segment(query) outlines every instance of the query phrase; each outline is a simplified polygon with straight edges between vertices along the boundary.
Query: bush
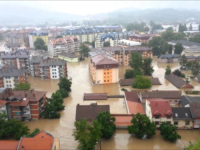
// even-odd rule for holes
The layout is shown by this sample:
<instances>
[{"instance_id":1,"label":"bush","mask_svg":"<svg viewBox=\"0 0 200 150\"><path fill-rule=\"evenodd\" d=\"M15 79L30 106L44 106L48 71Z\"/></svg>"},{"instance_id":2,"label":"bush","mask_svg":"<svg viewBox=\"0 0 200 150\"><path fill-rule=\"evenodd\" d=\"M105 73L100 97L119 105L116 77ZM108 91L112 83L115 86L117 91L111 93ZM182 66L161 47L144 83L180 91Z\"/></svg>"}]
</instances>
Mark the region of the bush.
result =
<instances>
[{"instance_id":1,"label":"bush","mask_svg":"<svg viewBox=\"0 0 200 150\"><path fill-rule=\"evenodd\" d=\"M123 91L127 91L128 90L124 88L120 89Z\"/></svg>"},{"instance_id":2,"label":"bush","mask_svg":"<svg viewBox=\"0 0 200 150\"><path fill-rule=\"evenodd\" d=\"M133 85L132 86L133 88L144 89L151 88L152 85L150 79L145 77L139 76L138 75L134 81Z\"/></svg>"},{"instance_id":3,"label":"bush","mask_svg":"<svg viewBox=\"0 0 200 150\"><path fill-rule=\"evenodd\" d=\"M178 69L177 69L172 73L175 75L179 77L185 78L185 74L181 73L182 72Z\"/></svg>"},{"instance_id":4,"label":"bush","mask_svg":"<svg viewBox=\"0 0 200 150\"><path fill-rule=\"evenodd\" d=\"M193 91L189 94L199 94L199 91Z\"/></svg>"},{"instance_id":5,"label":"bush","mask_svg":"<svg viewBox=\"0 0 200 150\"><path fill-rule=\"evenodd\" d=\"M134 78L134 70L130 69L127 69L124 75L125 80L126 79L130 79Z\"/></svg>"}]
</instances>

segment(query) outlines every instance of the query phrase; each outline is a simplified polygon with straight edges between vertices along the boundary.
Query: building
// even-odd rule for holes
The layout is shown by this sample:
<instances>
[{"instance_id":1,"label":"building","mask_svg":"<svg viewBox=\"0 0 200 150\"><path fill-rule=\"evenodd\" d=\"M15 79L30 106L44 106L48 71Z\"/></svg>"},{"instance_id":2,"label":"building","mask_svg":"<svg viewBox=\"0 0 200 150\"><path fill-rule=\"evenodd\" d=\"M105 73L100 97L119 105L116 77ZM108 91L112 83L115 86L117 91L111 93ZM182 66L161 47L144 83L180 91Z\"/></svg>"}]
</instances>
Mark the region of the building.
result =
<instances>
[{"instance_id":1,"label":"building","mask_svg":"<svg viewBox=\"0 0 200 150\"><path fill-rule=\"evenodd\" d=\"M40 31L34 31L30 33L29 36L29 42L30 48L34 48L34 42L39 38L43 39L43 40L45 43L45 45L48 45L49 40L48 33Z\"/></svg>"},{"instance_id":2,"label":"building","mask_svg":"<svg viewBox=\"0 0 200 150\"><path fill-rule=\"evenodd\" d=\"M196 75L198 76L194 77L194 81L195 79L199 84L200 82L200 75Z\"/></svg>"},{"instance_id":3,"label":"building","mask_svg":"<svg viewBox=\"0 0 200 150\"><path fill-rule=\"evenodd\" d=\"M0 114L4 114L7 115L7 102L2 100L0 100Z\"/></svg>"},{"instance_id":4,"label":"building","mask_svg":"<svg viewBox=\"0 0 200 150\"><path fill-rule=\"evenodd\" d=\"M104 30L104 32L118 32L122 31L122 28L119 26L96 26L96 28L100 28Z\"/></svg>"},{"instance_id":5,"label":"building","mask_svg":"<svg viewBox=\"0 0 200 150\"><path fill-rule=\"evenodd\" d=\"M165 31L169 28L171 28L174 32L178 32L179 30L179 25L162 25L162 27Z\"/></svg>"},{"instance_id":6,"label":"building","mask_svg":"<svg viewBox=\"0 0 200 150\"><path fill-rule=\"evenodd\" d=\"M189 61L200 61L200 56L196 56L190 55L192 56L185 56L188 62Z\"/></svg>"},{"instance_id":7,"label":"building","mask_svg":"<svg viewBox=\"0 0 200 150\"><path fill-rule=\"evenodd\" d=\"M18 51L14 52L6 53L1 53L1 56L0 57L3 65L4 63L5 67L7 67L19 69L28 69L29 67L29 61L30 53L27 51Z\"/></svg>"},{"instance_id":8,"label":"building","mask_svg":"<svg viewBox=\"0 0 200 150\"><path fill-rule=\"evenodd\" d=\"M19 141L7 140L2 140L1 139L0 144L1 145L0 150L10 149L8 150L42 150L40 149L47 150L59 150L60 148L59 143L59 139L54 137L54 136L49 133L45 132L46 131L42 131L38 133L33 137L21 137Z\"/></svg>"},{"instance_id":9,"label":"building","mask_svg":"<svg viewBox=\"0 0 200 150\"><path fill-rule=\"evenodd\" d=\"M91 57L89 61L89 66L90 74L92 77L93 83L96 84L102 84L117 83L119 80L119 65L117 60L109 56L103 55L97 55L92 57Z\"/></svg>"},{"instance_id":10,"label":"building","mask_svg":"<svg viewBox=\"0 0 200 150\"><path fill-rule=\"evenodd\" d=\"M199 24L194 22L190 22L186 24L186 27L188 31L199 31Z\"/></svg>"},{"instance_id":11,"label":"building","mask_svg":"<svg viewBox=\"0 0 200 150\"><path fill-rule=\"evenodd\" d=\"M28 77L27 70L25 69L0 69L0 87L11 88L15 88L16 85L20 83L26 83L28 81Z\"/></svg>"},{"instance_id":12,"label":"building","mask_svg":"<svg viewBox=\"0 0 200 150\"><path fill-rule=\"evenodd\" d=\"M132 41L123 39L118 41L118 45L122 45L133 46L141 46L141 43L140 42Z\"/></svg>"},{"instance_id":13,"label":"building","mask_svg":"<svg viewBox=\"0 0 200 150\"><path fill-rule=\"evenodd\" d=\"M66 61L55 59L39 57L32 57L32 59L30 61L30 71L32 76L37 77L41 77L41 79L59 79L61 77L67 77L67 66Z\"/></svg>"},{"instance_id":14,"label":"building","mask_svg":"<svg viewBox=\"0 0 200 150\"><path fill-rule=\"evenodd\" d=\"M188 83L185 82L187 81L185 81L172 73L168 75L165 75L165 78L175 86L178 88L193 88L193 86Z\"/></svg>"},{"instance_id":15,"label":"building","mask_svg":"<svg viewBox=\"0 0 200 150\"><path fill-rule=\"evenodd\" d=\"M104 43L107 42L111 43L110 44L110 47L116 47L118 45L118 41L119 39L117 34L115 33L109 33L107 34L101 34L97 36L96 35L95 42L95 48L100 48L104 47Z\"/></svg>"},{"instance_id":16,"label":"building","mask_svg":"<svg viewBox=\"0 0 200 150\"><path fill-rule=\"evenodd\" d=\"M199 102L200 104L200 97L194 96L196 97L192 96L188 96L184 95L181 97L181 101L179 103L181 107L189 107L190 102L191 103L194 103Z\"/></svg>"},{"instance_id":17,"label":"building","mask_svg":"<svg viewBox=\"0 0 200 150\"><path fill-rule=\"evenodd\" d=\"M167 100L169 101L171 105L179 105L179 101L181 100L181 93L182 95L181 91L172 91L168 90L170 91L166 90L167 91L161 90L154 90L149 92L147 91L143 92L139 92L138 94L139 98L142 103L146 103L147 98L150 102L151 98L152 100L156 99L160 99Z\"/></svg>"},{"instance_id":18,"label":"building","mask_svg":"<svg viewBox=\"0 0 200 150\"><path fill-rule=\"evenodd\" d=\"M134 35L130 35L129 38L130 41L134 41L142 43L148 43L152 36L153 35L147 34L141 35L135 34Z\"/></svg>"},{"instance_id":19,"label":"building","mask_svg":"<svg viewBox=\"0 0 200 150\"><path fill-rule=\"evenodd\" d=\"M155 123L157 128L159 128L161 123L162 122L166 122L172 124L173 122L173 115L172 110L170 104L168 100L162 100L157 99L153 100L150 100L152 101L146 100L146 104L145 106L146 110L146 114L147 116L150 120L150 121Z\"/></svg>"},{"instance_id":20,"label":"building","mask_svg":"<svg viewBox=\"0 0 200 150\"><path fill-rule=\"evenodd\" d=\"M16 50L16 49L20 48L21 44L20 46L20 43L8 43L8 41L5 45L6 48L12 51Z\"/></svg>"},{"instance_id":21,"label":"building","mask_svg":"<svg viewBox=\"0 0 200 150\"><path fill-rule=\"evenodd\" d=\"M173 109L172 107L173 117L173 123L176 127L177 126L178 129L189 129L193 128L193 121L191 113L190 108L186 108L174 107Z\"/></svg>"},{"instance_id":22,"label":"building","mask_svg":"<svg viewBox=\"0 0 200 150\"><path fill-rule=\"evenodd\" d=\"M79 56L76 55L72 53L62 52L63 53L59 53L58 56L59 59L64 60L68 62L79 62Z\"/></svg>"},{"instance_id":23,"label":"building","mask_svg":"<svg viewBox=\"0 0 200 150\"><path fill-rule=\"evenodd\" d=\"M96 119L96 117L100 114L98 113L105 112L110 112L110 106L108 105L97 105L97 103L93 103L89 105L81 105L77 104L76 109L76 121L79 121L83 119L87 119L87 121L92 121Z\"/></svg>"},{"instance_id":24,"label":"building","mask_svg":"<svg viewBox=\"0 0 200 150\"><path fill-rule=\"evenodd\" d=\"M159 62L166 63L172 63L180 61L179 60L179 55L177 54L167 54L163 55L160 55L159 58Z\"/></svg>"},{"instance_id":25,"label":"building","mask_svg":"<svg viewBox=\"0 0 200 150\"><path fill-rule=\"evenodd\" d=\"M191 113L192 115L193 120L194 124L193 123L193 128L200 128L200 108L199 110L200 106L200 103L196 103L198 102L194 103L191 103L189 104Z\"/></svg>"}]
</instances>

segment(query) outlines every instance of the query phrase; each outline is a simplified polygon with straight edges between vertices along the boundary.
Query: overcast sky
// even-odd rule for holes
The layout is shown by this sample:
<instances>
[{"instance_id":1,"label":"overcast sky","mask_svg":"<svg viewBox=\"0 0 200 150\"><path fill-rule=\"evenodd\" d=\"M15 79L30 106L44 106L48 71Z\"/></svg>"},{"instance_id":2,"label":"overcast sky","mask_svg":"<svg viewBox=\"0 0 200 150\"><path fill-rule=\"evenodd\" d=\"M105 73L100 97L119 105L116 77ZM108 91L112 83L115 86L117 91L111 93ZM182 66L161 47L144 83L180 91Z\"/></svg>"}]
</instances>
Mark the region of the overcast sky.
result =
<instances>
[{"instance_id":1,"label":"overcast sky","mask_svg":"<svg viewBox=\"0 0 200 150\"><path fill-rule=\"evenodd\" d=\"M183 1L185 0L179 1L150 1L152 0L146 1L16 1L12 0L12 1L5 2L7 1L0 1L0 5L4 4L11 5L15 5L15 6L19 5L33 7L55 11L68 13L72 14L85 15L90 14L105 13L113 11L118 9L125 8L135 8L140 9L155 8L159 9L160 8L177 8L196 9L200 9L199 7L200 5L200 1Z\"/></svg>"}]
</instances>

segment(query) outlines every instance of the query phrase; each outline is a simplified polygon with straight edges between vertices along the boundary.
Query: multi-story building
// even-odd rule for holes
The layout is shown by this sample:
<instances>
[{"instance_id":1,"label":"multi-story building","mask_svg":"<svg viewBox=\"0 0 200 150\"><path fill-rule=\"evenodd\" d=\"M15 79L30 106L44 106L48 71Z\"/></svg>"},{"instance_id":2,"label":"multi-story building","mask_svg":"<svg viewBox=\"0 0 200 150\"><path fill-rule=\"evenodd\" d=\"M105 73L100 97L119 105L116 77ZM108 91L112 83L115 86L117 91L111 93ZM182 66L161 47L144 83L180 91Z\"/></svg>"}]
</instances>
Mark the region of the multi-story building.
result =
<instances>
[{"instance_id":1,"label":"multi-story building","mask_svg":"<svg viewBox=\"0 0 200 150\"><path fill-rule=\"evenodd\" d=\"M15 88L15 86L21 82L22 83L24 83L28 81L28 79L27 70L25 69L7 69L3 68L5 69L0 69L0 87L11 88Z\"/></svg>"},{"instance_id":2,"label":"multi-story building","mask_svg":"<svg viewBox=\"0 0 200 150\"><path fill-rule=\"evenodd\" d=\"M134 41L144 43L148 43L152 36L152 35L147 34L143 35L139 35L135 34L136 35L130 35L129 38L130 41Z\"/></svg>"},{"instance_id":3,"label":"multi-story building","mask_svg":"<svg viewBox=\"0 0 200 150\"><path fill-rule=\"evenodd\" d=\"M12 91L12 89L8 88L0 88L0 99L8 103L7 112L9 118L14 118L20 120L24 120L24 121L33 119L34 120L38 120L40 117L40 112L41 114L44 110L45 105L46 107L46 92L40 91L29 90L17 91Z\"/></svg>"},{"instance_id":4,"label":"multi-story building","mask_svg":"<svg viewBox=\"0 0 200 150\"><path fill-rule=\"evenodd\" d=\"M100 28L104 30L104 31L111 32L118 32L122 31L122 28L119 26L96 26L96 28Z\"/></svg>"},{"instance_id":5,"label":"multi-story building","mask_svg":"<svg viewBox=\"0 0 200 150\"><path fill-rule=\"evenodd\" d=\"M33 31L33 32L29 34L29 42L30 48L34 48L34 42L39 38L43 39L46 45L48 45L49 40L48 33L39 31Z\"/></svg>"},{"instance_id":6,"label":"multi-story building","mask_svg":"<svg viewBox=\"0 0 200 150\"><path fill-rule=\"evenodd\" d=\"M19 69L28 69L29 65L29 61L30 53L27 51L15 51L17 52L4 53L0 53L1 54L0 59L1 57L2 64L6 65L5 66L5 67L9 67Z\"/></svg>"},{"instance_id":7,"label":"multi-story building","mask_svg":"<svg viewBox=\"0 0 200 150\"><path fill-rule=\"evenodd\" d=\"M117 83L119 80L119 64L117 60L109 56L108 56L101 54L102 55L97 55L90 58L89 63L89 67L90 73L92 77L94 85L95 84L102 84Z\"/></svg>"},{"instance_id":8,"label":"multi-story building","mask_svg":"<svg viewBox=\"0 0 200 150\"><path fill-rule=\"evenodd\" d=\"M100 48L104 47L104 43L107 42L111 43L110 44L110 47L116 47L118 45L118 41L119 39L118 34L114 33L110 33L108 34L104 34L98 35L95 39L95 48Z\"/></svg>"},{"instance_id":9,"label":"multi-story building","mask_svg":"<svg viewBox=\"0 0 200 150\"><path fill-rule=\"evenodd\" d=\"M61 77L67 77L67 66L66 61L61 60L57 59L45 58L45 59L41 57L33 57L30 61L30 71L32 76L39 77L40 75L41 79L59 79Z\"/></svg>"}]
</instances>

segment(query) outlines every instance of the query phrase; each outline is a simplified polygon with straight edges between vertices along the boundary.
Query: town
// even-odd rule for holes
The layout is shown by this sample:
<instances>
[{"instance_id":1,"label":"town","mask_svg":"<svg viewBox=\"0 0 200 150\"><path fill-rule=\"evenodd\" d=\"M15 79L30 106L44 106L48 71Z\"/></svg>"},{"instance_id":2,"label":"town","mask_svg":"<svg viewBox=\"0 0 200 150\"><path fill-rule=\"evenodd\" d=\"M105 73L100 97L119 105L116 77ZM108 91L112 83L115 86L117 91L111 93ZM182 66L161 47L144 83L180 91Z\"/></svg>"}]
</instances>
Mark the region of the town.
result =
<instances>
[{"instance_id":1,"label":"town","mask_svg":"<svg viewBox=\"0 0 200 150\"><path fill-rule=\"evenodd\" d=\"M200 25L194 18L190 18L183 23L169 24L150 21L129 23L124 26L120 24L114 25L83 25L59 26L55 27L47 25L41 28L31 27L23 28L0 28L0 146L0 150L10 149L8 150L51 149L55 150L66 149L82 149L86 150L99 149L189 149L199 143L200 134Z\"/></svg>"}]
</instances>

